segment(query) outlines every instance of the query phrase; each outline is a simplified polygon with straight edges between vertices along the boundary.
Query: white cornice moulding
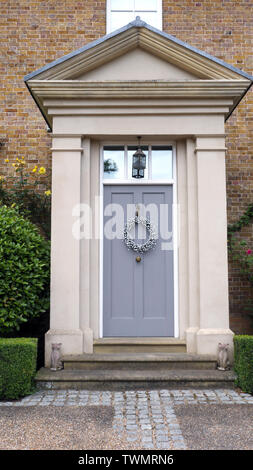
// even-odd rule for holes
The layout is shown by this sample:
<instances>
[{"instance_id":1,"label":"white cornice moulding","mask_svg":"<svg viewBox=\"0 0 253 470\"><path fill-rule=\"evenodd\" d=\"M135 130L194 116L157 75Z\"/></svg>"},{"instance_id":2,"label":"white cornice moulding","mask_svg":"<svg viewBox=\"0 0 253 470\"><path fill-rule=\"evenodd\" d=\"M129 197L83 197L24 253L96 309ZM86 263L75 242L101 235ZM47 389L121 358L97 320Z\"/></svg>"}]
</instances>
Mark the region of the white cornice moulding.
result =
<instances>
[{"instance_id":1,"label":"white cornice moulding","mask_svg":"<svg viewBox=\"0 0 253 470\"><path fill-rule=\"evenodd\" d=\"M221 80L217 81L209 80L177 81L114 81L94 82L72 81L50 81L32 80L29 87L37 98L89 98L129 98L133 97L142 98L161 98L188 97L198 99L202 97L224 97L240 97L247 89L250 83L249 80Z\"/></svg>"},{"instance_id":2,"label":"white cornice moulding","mask_svg":"<svg viewBox=\"0 0 253 470\"><path fill-rule=\"evenodd\" d=\"M126 100L118 98L112 101L104 99L100 99L99 102L95 99L79 99L75 101L62 98L47 98L43 100L44 107L79 108L111 108L109 107L118 108L134 108L139 107L139 102L132 98ZM205 98L195 99L186 97L180 99L166 98L162 100L154 98L151 102L149 99L142 99L141 104L141 108L149 108L152 106L158 106L161 108L172 107L177 106L177 108L184 107L190 107L194 106L203 107L228 106L233 105L233 100L229 97L224 99L220 98Z\"/></svg>"},{"instance_id":3,"label":"white cornice moulding","mask_svg":"<svg viewBox=\"0 0 253 470\"><path fill-rule=\"evenodd\" d=\"M41 80L33 79L29 81L29 86L34 98L44 115L52 126L52 116L49 115L48 108L43 104L46 99L71 100L72 104L77 100L97 100L98 109L101 100L119 99L117 100L135 99L140 107L142 100L149 100L152 108L152 100L160 100L162 103L164 100L189 99L197 103L192 105L196 107L200 99L207 98L217 100L221 99L226 100L232 100L228 110L222 109L222 114L227 117L238 103L243 95L247 90L250 84L249 79L229 80L192 80L186 81L182 80L172 81L159 80L155 81L107 81L99 82L89 81L59 80Z\"/></svg>"}]
</instances>

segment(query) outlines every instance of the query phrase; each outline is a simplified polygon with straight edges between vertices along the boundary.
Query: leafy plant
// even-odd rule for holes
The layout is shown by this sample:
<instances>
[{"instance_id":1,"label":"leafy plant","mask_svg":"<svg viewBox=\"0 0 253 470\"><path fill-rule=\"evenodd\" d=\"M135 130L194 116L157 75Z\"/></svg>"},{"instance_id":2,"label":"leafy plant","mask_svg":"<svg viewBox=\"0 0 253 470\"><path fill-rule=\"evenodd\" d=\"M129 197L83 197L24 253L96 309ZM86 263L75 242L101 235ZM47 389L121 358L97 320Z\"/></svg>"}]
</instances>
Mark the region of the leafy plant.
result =
<instances>
[{"instance_id":1,"label":"leafy plant","mask_svg":"<svg viewBox=\"0 0 253 470\"><path fill-rule=\"evenodd\" d=\"M253 252L247 241L239 239L236 235L236 232L240 232L242 228L249 225L253 220L253 204L250 204L246 210L238 220L238 221L233 224L228 225L228 249L231 257L238 267L240 273L244 279L248 282L250 289L250 294L248 298L244 303L244 310L248 315L253 316Z\"/></svg>"},{"instance_id":2,"label":"leafy plant","mask_svg":"<svg viewBox=\"0 0 253 470\"><path fill-rule=\"evenodd\" d=\"M248 248L248 243L244 240L239 240L232 236L231 241L231 250L233 254L232 255L233 260L237 262L240 270L240 272L250 283L253 287L253 254L252 250Z\"/></svg>"},{"instance_id":3,"label":"leafy plant","mask_svg":"<svg viewBox=\"0 0 253 470\"><path fill-rule=\"evenodd\" d=\"M247 299L244 304L244 310L248 315L253 316L253 251L248 247L248 243L244 240L237 239L233 234L230 239L230 252L233 260L238 267L241 275L249 285L251 295Z\"/></svg>"},{"instance_id":4,"label":"leafy plant","mask_svg":"<svg viewBox=\"0 0 253 470\"><path fill-rule=\"evenodd\" d=\"M7 166L6 176L0 176L0 204L10 206L16 206L19 212L38 226L42 234L50 239L51 210L51 192L49 188L51 176L49 171L42 166L40 168L36 165L30 170L26 161L22 158L17 158L15 163L12 163L11 168L8 169L9 159L4 159Z\"/></svg>"},{"instance_id":5,"label":"leafy plant","mask_svg":"<svg viewBox=\"0 0 253 470\"><path fill-rule=\"evenodd\" d=\"M250 204L244 213L239 219L238 221L233 224L228 225L228 238L230 238L231 237L233 233L241 231L241 230L244 226L248 226L252 221L253 217L253 204Z\"/></svg>"},{"instance_id":6,"label":"leafy plant","mask_svg":"<svg viewBox=\"0 0 253 470\"><path fill-rule=\"evenodd\" d=\"M49 308L50 246L49 242L42 237L37 227L18 213L17 209L4 206L0 206L0 331L1 337L13 331L19 330L21 324L26 322L31 318L38 316Z\"/></svg>"}]
</instances>

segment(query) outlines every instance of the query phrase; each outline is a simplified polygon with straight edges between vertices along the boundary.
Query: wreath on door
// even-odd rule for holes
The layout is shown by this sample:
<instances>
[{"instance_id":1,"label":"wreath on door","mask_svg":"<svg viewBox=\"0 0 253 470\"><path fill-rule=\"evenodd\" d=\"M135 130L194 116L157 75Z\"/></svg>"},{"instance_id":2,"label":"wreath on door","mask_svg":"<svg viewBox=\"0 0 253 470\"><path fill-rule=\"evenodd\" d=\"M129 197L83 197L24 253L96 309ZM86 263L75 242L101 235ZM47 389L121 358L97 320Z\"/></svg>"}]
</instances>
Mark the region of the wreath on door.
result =
<instances>
[{"instance_id":1,"label":"wreath on door","mask_svg":"<svg viewBox=\"0 0 253 470\"><path fill-rule=\"evenodd\" d=\"M135 252L141 253L145 253L155 248L157 241L157 236L156 231L154 227L148 219L142 217L136 216L129 219L125 225L124 232L124 241L126 245L129 250L131 249ZM145 227L149 235L148 239L145 243L141 244L136 243L132 238L130 238L129 234L135 225L136 224L140 224Z\"/></svg>"}]
</instances>

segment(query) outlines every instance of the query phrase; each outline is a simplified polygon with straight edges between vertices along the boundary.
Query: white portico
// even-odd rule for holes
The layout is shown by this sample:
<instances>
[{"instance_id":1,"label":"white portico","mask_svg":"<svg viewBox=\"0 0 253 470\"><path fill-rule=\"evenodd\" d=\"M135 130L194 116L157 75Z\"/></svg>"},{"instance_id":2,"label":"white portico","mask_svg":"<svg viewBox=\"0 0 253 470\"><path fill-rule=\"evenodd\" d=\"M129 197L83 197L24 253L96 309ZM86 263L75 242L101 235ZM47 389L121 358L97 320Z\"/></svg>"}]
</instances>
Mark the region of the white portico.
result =
<instances>
[{"instance_id":1,"label":"white portico","mask_svg":"<svg viewBox=\"0 0 253 470\"><path fill-rule=\"evenodd\" d=\"M166 277L166 271L159 275L169 283L173 297L173 332L168 335L172 342L185 341L188 353L216 354L218 342L232 343L233 334L229 327L228 295L225 148L224 123L252 83L252 77L138 20L25 77L26 84L52 131L52 252L50 329L46 335L46 366L50 363L51 343L61 342L63 354L93 353L93 342L104 337L103 321L106 301L103 287L106 274L104 253L103 212L104 188L110 184L103 179L104 150L121 152L125 167L123 176L112 183L110 195L115 193L113 187L117 182L121 198L127 186L135 196L144 183L134 181L128 173L127 164L128 153L140 135L151 164L156 151L167 150L173 166L173 173L157 180L150 170L145 181L150 193L157 194L157 187L171 187L173 209L171 217L173 230L173 275ZM90 220L91 234L85 238L73 236L73 226L79 215L77 207L81 203L91 208L86 215ZM151 260L145 257L147 269L152 270ZM167 288L159 292L159 299L166 295ZM134 328L131 336L138 341ZM118 300L112 296L111 305ZM161 344L167 339L161 336Z\"/></svg>"}]
</instances>

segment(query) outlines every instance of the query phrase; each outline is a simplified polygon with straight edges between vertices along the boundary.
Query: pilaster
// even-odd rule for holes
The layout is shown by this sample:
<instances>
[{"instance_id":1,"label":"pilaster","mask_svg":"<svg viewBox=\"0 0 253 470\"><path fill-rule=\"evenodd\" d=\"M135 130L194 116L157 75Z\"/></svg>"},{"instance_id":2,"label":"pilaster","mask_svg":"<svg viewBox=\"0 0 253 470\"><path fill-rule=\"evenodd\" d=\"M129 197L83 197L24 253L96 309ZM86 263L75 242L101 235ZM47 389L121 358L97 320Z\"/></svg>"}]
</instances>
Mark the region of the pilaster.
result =
<instances>
[{"instance_id":1,"label":"pilaster","mask_svg":"<svg viewBox=\"0 0 253 470\"><path fill-rule=\"evenodd\" d=\"M199 274L199 329L196 335L197 352L201 354L216 354L218 342L225 342L230 344L231 354L233 347L233 334L229 327L228 284L227 251L227 227L226 204L225 145L225 138L221 136L197 137L195 150L197 175L198 232L198 252Z\"/></svg>"},{"instance_id":2,"label":"pilaster","mask_svg":"<svg viewBox=\"0 0 253 470\"><path fill-rule=\"evenodd\" d=\"M188 327L186 331L187 351L189 353L196 353L197 349L196 334L199 329L200 322L199 311L199 263L198 240L198 215L197 192L197 168L195 150L195 143L193 138L188 138L186 141L186 185L187 198L188 230L188 244L187 248L188 258L188 270L187 274L188 286Z\"/></svg>"},{"instance_id":3,"label":"pilaster","mask_svg":"<svg viewBox=\"0 0 253 470\"><path fill-rule=\"evenodd\" d=\"M80 323L80 237L74 237L72 232L73 224L73 208L80 203L81 193L81 164L83 151L81 136L71 137L67 135L63 137L53 137L52 156L52 226L51 231L52 235L51 242L51 296L50 329L45 338L46 346L46 366L50 366L51 343L62 342L62 354L81 354L83 350L83 334Z\"/></svg>"},{"instance_id":4,"label":"pilaster","mask_svg":"<svg viewBox=\"0 0 253 470\"><path fill-rule=\"evenodd\" d=\"M81 266L82 268L80 272L81 288L80 322L84 337L83 340L83 349L84 353L93 353L93 330L90 328L91 320L90 316L91 312L91 282L90 278L91 270L91 251L92 225L91 200L91 144L90 139L86 138L83 141L82 175L81 202L83 205L82 217L85 225L84 236L81 240L81 250L80 254L81 258Z\"/></svg>"}]
</instances>

